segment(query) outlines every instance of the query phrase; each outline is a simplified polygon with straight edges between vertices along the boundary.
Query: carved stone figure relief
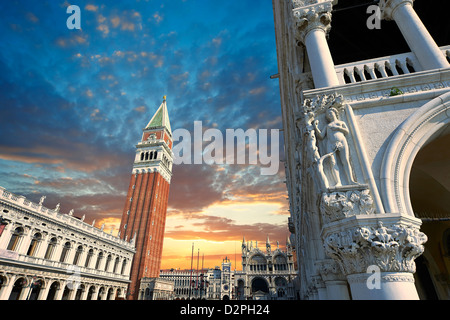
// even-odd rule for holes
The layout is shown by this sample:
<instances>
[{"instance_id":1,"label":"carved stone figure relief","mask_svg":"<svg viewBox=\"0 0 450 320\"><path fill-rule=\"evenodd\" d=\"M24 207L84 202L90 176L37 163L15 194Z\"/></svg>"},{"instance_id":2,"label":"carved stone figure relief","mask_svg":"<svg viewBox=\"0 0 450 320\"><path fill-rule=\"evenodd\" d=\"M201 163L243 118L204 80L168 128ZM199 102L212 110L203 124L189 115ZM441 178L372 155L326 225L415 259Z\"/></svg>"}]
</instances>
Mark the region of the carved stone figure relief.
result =
<instances>
[{"instance_id":1,"label":"carved stone figure relief","mask_svg":"<svg viewBox=\"0 0 450 320\"><path fill-rule=\"evenodd\" d=\"M349 183L354 185L356 182L353 177L352 170L350 163L350 157L349 148L346 137L348 135L349 131L346 124L342 121L338 119L338 111L332 107L326 111L326 118L328 122L324 129L320 130L318 126L319 122L318 120L313 121L314 128L318 138L325 141L325 157L329 157L332 167L331 172L334 179L334 186L342 186L341 182L340 173L337 166L336 156L339 158L342 164Z\"/></svg>"},{"instance_id":2,"label":"carved stone figure relief","mask_svg":"<svg viewBox=\"0 0 450 320\"><path fill-rule=\"evenodd\" d=\"M327 190L331 187L339 187L343 185L354 185L358 183L354 177L350 157L350 151L347 139L349 130L345 122L339 119L339 109L342 109L343 98L341 95L334 94L319 96L313 99L306 99L303 105L303 115L297 121L297 125L304 133L304 144L306 149L307 157L316 172L323 190ZM320 129L318 117L325 118L327 124ZM341 170L345 173L346 182L342 183ZM338 160L339 160L342 170L339 169Z\"/></svg>"}]
</instances>

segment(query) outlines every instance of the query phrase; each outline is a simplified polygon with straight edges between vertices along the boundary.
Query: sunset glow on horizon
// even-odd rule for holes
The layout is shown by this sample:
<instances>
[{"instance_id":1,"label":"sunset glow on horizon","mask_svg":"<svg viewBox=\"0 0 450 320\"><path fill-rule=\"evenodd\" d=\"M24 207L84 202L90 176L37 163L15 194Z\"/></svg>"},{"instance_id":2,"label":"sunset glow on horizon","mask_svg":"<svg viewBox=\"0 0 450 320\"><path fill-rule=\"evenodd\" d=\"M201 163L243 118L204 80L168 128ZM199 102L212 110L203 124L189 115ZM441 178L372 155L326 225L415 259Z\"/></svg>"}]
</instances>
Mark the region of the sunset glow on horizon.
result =
<instances>
[{"instance_id":1,"label":"sunset glow on horizon","mask_svg":"<svg viewBox=\"0 0 450 320\"><path fill-rule=\"evenodd\" d=\"M45 2L21 0L1 2L0 67L1 134L0 139L0 186L15 194L24 196L31 201L38 202L41 196L46 195L44 206L52 209L60 202L62 215L73 209L76 217L86 216L85 222L100 228L104 223L104 231L117 236L132 170L136 143L140 141L143 129L166 96L172 130L185 129L192 132L195 121L201 121L204 129L213 128L224 132L228 129L278 130L282 128L278 81L269 78L278 72L272 5L272 1L263 1L256 6L252 1L222 3L219 11L215 2L203 0L149 1L141 0L129 1L79 0L76 4L81 8L81 30L69 30L66 25L68 3L64 0ZM226 256L237 270L241 269L241 246L243 237L264 250L267 235L274 246L284 247L289 234L287 222L289 214L284 172L282 137L280 132L278 171L273 175L262 175L260 165L240 164L213 165L203 164L174 164L170 189L161 269L190 269L192 244L194 243L194 258L199 253L205 268L219 266Z\"/></svg>"}]
</instances>

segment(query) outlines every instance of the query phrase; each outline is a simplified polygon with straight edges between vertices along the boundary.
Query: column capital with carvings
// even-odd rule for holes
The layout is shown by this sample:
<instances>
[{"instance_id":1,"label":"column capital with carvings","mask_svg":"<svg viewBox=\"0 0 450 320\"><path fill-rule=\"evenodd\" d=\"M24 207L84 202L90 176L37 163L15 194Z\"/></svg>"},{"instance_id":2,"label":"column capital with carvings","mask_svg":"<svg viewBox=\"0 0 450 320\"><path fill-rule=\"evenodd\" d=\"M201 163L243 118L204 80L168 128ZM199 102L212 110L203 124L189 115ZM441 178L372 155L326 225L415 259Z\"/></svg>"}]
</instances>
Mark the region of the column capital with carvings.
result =
<instances>
[{"instance_id":1,"label":"column capital with carvings","mask_svg":"<svg viewBox=\"0 0 450 320\"><path fill-rule=\"evenodd\" d=\"M331 13L333 5L336 1L326 0L327 1L319 0L294 0L293 3L294 8L292 11L295 24L295 32L296 40L304 44L306 35L311 31L315 29L320 29L327 35L331 28Z\"/></svg>"},{"instance_id":2,"label":"column capital with carvings","mask_svg":"<svg viewBox=\"0 0 450 320\"><path fill-rule=\"evenodd\" d=\"M402 5L409 5L413 6L413 4L414 0L381 0L379 4L379 7L381 11L381 18L385 20L394 20L394 16L395 10L401 6Z\"/></svg>"},{"instance_id":3,"label":"column capital with carvings","mask_svg":"<svg viewBox=\"0 0 450 320\"><path fill-rule=\"evenodd\" d=\"M427 240L427 236L419 231L420 221L412 217L389 215L373 214L375 215L356 216L352 218L338 221L324 226L322 237L327 255L336 261L345 275L366 273L369 266L378 266L381 272L402 272L415 273L415 267L414 260L424 252L424 244Z\"/></svg>"},{"instance_id":4,"label":"column capital with carvings","mask_svg":"<svg viewBox=\"0 0 450 320\"><path fill-rule=\"evenodd\" d=\"M342 271L340 267L335 260L331 259L328 259L324 260L320 260L316 261L314 265L316 270L319 274L322 280L325 281L344 281L346 280L346 276L342 273Z\"/></svg>"}]
</instances>

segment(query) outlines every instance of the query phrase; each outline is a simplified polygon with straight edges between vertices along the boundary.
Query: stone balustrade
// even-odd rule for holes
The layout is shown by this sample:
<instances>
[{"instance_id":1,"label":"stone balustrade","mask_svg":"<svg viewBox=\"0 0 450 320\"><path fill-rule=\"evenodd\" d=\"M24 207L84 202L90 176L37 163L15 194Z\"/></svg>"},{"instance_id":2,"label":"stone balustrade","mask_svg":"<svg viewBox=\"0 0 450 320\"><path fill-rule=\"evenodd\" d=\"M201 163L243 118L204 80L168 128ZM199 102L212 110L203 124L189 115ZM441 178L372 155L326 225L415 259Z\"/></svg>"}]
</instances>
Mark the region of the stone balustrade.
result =
<instances>
[{"instance_id":1,"label":"stone balustrade","mask_svg":"<svg viewBox=\"0 0 450 320\"><path fill-rule=\"evenodd\" d=\"M390 77L422 71L424 70L415 55L411 52L407 53L384 57L348 63L336 66L336 71L340 85ZM450 59L450 45L441 47L440 48L442 52L447 58L447 60Z\"/></svg>"}]
</instances>

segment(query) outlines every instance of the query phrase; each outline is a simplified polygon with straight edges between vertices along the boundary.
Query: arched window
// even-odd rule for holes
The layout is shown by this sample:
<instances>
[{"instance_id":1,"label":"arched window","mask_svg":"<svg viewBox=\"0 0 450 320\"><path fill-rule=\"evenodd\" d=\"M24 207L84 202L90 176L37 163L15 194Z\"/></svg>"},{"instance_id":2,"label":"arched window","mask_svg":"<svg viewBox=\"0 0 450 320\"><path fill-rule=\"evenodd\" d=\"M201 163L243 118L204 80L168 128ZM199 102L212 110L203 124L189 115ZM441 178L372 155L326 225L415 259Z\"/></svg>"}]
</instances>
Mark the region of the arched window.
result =
<instances>
[{"instance_id":1,"label":"arched window","mask_svg":"<svg viewBox=\"0 0 450 320\"><path fill-rule=\"evenodd\" d=\"M158 153L158 151L156 151L155 150L153 159L157 159Z\"/></svg>"},{"instance_id":2,"label":"arched window","mask_svg":"<svg viewBox=\"0 0 450 320\"><path fill-rule=\"evenodd\" d=\"M117 272L117 268L120 262L120 258L118 256L115 260L114 268L113 269L113 273L116 273Z\"/></svg>"},{"instance_id":3,"label":"arched window","mask_svg":"<svg viewBox=\"0 0 450 320\"><path fill-rule=\"evenodd\" d=\"M81 297L82 295L85 290L85 285L83 284L81 284L78 288L76 293L75 300L81 300Z\"/></svg>"},{"instance_id":4,"label":"arched window","mask_svg":"<svg viewBox=\"0 0 450 320\"><path fill-rule=\"evenodd\" d=\"M267 266L267 262L265 258L261 255L257 254L258 255L254 255L250 260L250 269L253 271L265 271Z\"/></svg>"},{"instance_id":5,"label":"arched window","mask_svg":"<svg viewBox=\"0 0 450 320\"><path fill-rule=\"evenodd\" d=\"M112 259L111 255L110 253L107 257L106 263L105 265L105 269L103 270L108 271L109 266Z\"/></svg>"},{"instance_id":6,"label":"arched window","mask_svg":"<svg viewBox=\"0 0 450 320\"><path fill-rule=\"evenodd\" d=\"M62 250L60 258L60 262L65 262L66 259L69 251L71 249L71 245L70 242L66 242Z\"/></svg>"},{"instance_id":7,"label":"arched window","mask_svg":"<svg viewBox=\"0 0 450 320\"><path fill-rule=\"evenodd\" d=\"M21 227L19 227L15 229L11 237L10 241L8 245L7 250L13 251L17 251L19 248L19 246L24 234L24 229Z\"/></svg>"},{"instance_id":8,"label":"arched window","mask_svg":"<svg viewBox=\"0 0 450 320\"><path fill-rule=\"evenodd\" d=\"M47 296L47 300L54 300L56 296L57 291L60 290L60 285L58 281L54 281L51 285Z\"/></svg>"},{"instance_id":9,"label":"arched window","mask_svg":"<svg viewBox=\"0 0 450 320\"><path fill-rule=\"evenodd\" d=\"M55 236L54 238L51 238L51 240L49 242L44 258L50 260L52 257L55 250L57 244L57 240Z\"/></svg>"},{"instance_id":10,"label":"arched window","mask_svg":"<svg viewBox=\"0 0 450 320\"><path fill-rule=\"evenodd\" d=\"M145 156L145 160L148 160L149 158L149 152L146 152Z\"/></svg>"},{"instance_id":11,"label":"arched window","mask_svg":"<svg viewBox=\"0 0 450 320\"><path fill-rule=\"evenodd\" d=\"M287 270L287 262L285 257L281 255L277 255L274 259L274 262L275 270L282 271Z\"/></svg>"},{"instance_id":12,"label":"arched window","mask_svg":"<svg viewBox=\"0 0 450 320\"><path fill-rule=\"evenodd\" d=\"M28 300L37 300L38 297L41 291L43 284L43 280L38 280L35 278L33 278L31 284L30 283L31 288L31 292L29 294Z\"/></svg>"},{"instance_id":13,"label":"arched window","mask_svg":"<svg viewBox=\"0 0 450 320\"><path fill-rule=\"evenodd\" d=\"M104 293L105 295L105 288L103 287L102 286L99 290L97 298L97 300L102 300L103 298Z\"/></svg>"},{"instance_id":14,"label":"arched window","mask_svg":"<svg viewBox=\"0 0 450 320\"><path fill-rule=\"evenodd\" d=\"M103 258L103 252L100 252L98 256L97 262L95 268L96 269L98 269Z\"/></svg>"},{"instance_id":15,"label":"arched window","mask_svg":"<svg viewBox=\"0 0 450 320\"><path fill-rule=\"evenodd\" d=\"M144 159L144 154L142 151L140 159L142 162Z\"/></svg>"},{"instance_id":16,"label":"arched window","mask_svg":"<svg viewBox=\"0 0 450 320\"><path fill-rule=\"evenodd\" d=\"M109 288L111 289L108 289L106 300L111 300L112 298L113 292L113 288Z\"/></svg>"},{"instance_id":17,"label":"arched window","mask_svg":"<svg viewBox=\"0 0 450 320\"><path fill-rule=\"evenodd\" d=\"M127 263L127 261L128 260L124 259L122 264L122 268L121 272L122 276L125 272L126 267Z\"/></svg>"},{"instance_id":18,"label":"arched window","mask_svg":"<svg viewBox=\"0 0 450 320\"><path fill-rule=\"evenodd\" d=\"M20 279L16 280L13 287L9 297L9 300L19 300L20 297L22 293L22 291L26 286L27 283L25 278L18 278Z\"/></svg>"},{"instance_id":19,"label":"arched window","mask_svg":"<svg viewBox=\"0 0 450 320\"><path fill-rule=\"evenodd\" d=\"M88 294L86 300L92 300L92 297L95 291L95 287L93 286L91 286L88 291Z\"/></svg>"},{"instance_id":20,"label":"arched window","mask_svg":"<svg viewBox=\"0 0 450 320\"><path fill-rule=\"evenodd\" d=\"M80 262L79 261L81 255L83 251L83 247L81 245L79 246L78 247L74 257L73 264L76 265Z\"/></svg>"},{"instance_id":21,"label":"arched window","mask_svg":"<svg viewBox=\"0 0 450 320\"><path fill-rule=\"evenodd\" d=\"M37 250L39 244L42 239L42 235L40 233L36 233L33 237L32 241L31 242L28 250L27 253L28 256L33 256L36 254Z\"/></svg>"},{"instance_id":22,"label":"arched window","mask_svg":"<svg viewBox=\"0 0 450 320\"><path fill-rule=\"evenodd\" d=\"M90 249L88 252L86 259L85 266L85 267L89 267L90 262L94 253L93 249Z\"/></svg>"}]
</instances>

